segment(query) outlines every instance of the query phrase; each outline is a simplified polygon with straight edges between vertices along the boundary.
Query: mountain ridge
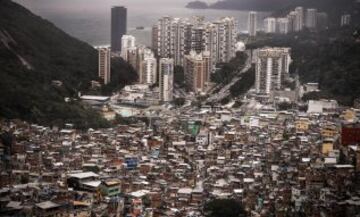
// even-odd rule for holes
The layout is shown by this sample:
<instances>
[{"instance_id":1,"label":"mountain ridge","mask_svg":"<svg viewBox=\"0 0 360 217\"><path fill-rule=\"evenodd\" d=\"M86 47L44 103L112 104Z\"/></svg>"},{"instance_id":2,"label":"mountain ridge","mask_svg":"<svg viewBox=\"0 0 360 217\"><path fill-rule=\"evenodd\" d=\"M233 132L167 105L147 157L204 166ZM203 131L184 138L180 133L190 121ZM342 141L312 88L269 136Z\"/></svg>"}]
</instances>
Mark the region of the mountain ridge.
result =
<instances>
[{"instance_id":1,"label":"mountain ridge","mask_svg":"<svg viewBox=\"0 0 360 217\"><path fill-rule=\"evenodd\" d=\"M50 22L34 14L27 9L9 0L0 0L0 63L2 67L0 67L0 117L12 119L16 118L46 125L62 125L68 122L74 123L78 128L99 127L106 127L110 124L96 112L87 106L82 104L77 98L78 91L87 93L90 89L90 81L95 80L100 81L97 75L98 63L98 55L95 48L67 34ZM113 59L112 70L113 80L103 88L108 93L136 80L136 74L130 65L119 59ZM55 80L59 80L63 84L59 87L51 84ZM75 99L69 102L64 102L65 98Z\"/></svg>"}]
</instances>

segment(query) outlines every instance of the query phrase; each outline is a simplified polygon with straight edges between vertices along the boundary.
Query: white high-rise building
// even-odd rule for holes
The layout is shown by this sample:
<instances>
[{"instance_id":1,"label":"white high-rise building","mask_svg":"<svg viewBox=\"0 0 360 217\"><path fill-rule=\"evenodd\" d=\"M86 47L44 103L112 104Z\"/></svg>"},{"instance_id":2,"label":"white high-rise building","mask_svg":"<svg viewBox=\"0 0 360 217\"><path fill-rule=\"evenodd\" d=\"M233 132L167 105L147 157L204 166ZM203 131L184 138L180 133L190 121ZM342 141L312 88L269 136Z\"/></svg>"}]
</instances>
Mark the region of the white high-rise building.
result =
<instances>
[{"instance_id":1,"label":"white high-rise building","mask_svg":"<svg viewBox=\"0 0 360 217\"><path fill-rule=\"evenodd\" d=\"M264 24L265 32L268 33L276 33L276 18L272 17L267 17L269 18L264 19Z\"/></svg>"},{"instance_id":2,"label":"white high-rise building","mask_svg":"<svg viewBox=\"0 0 360 217\"><path fill-rule=\"evenodd\" d=\"M293 32L296 31L297 25L296 21L297 17L297 13L295 11L291 11L288 15L287 17L289 24L288 29L289 27L289 32Z\"/></svg>"},{"instance_id":3,"label":"white high-rise building","mask_svg":"<svg viewBox=\"0 0 360 217\"><path fill-rule=\"evenodd\" d=\"M277 27L278 31L277 32L281 34L288 34L290 32L289 29L289 19L287 18L278 18L277 21Z\"/></svg>"},{"instance_id":4,"label":"white high-rise building","mask_svg":"<svg viewBox=\"0 0 360 217\"><path fill-rule=\"evenodd\" d=\"M140 84L144 83L143 78L143 66L142 66L144 59L146 50L147 50L146 46L142 45L138 45L137 47L136 58L136 66L135 68L138 75L138 81Z\"/></svg>"},{"instance_id":5,"label":"white high-rise building","mask_svg":"<svg viewBox=\"0 0 360 217\"><path fill-rule=\"evenodd\" d=\"M102 79L104 84L108 84L110 82L111 78L111 49L106 47L102 47L104 48L98 48L98 76Z\"/></svg>"},{"instance_id":6,"label":"white high-rise building","mask_svg":"<svg viewBox=\"0 0 360 217\"><path fill-rule=\"evenodd\" d=\"M191 49L196 51L198 53L204 50L205 49L204 45L205 46L204 42L205 36L205 29L203 25L197 25L192 27L191 38Z\"/></svg>"},{"instance_id":7,"label":"white high-rise building","mask_svg":"<svg viewBox=\"0 0 360 217\"><path fill-rule=\"evenodd\" d=\"M349 14L345 14L341 16L341 24L340 22L341 26L343 26L350 25L351 19L351 15Z\"/></svg>"},{"instance_id":8,"label":"white high-rise building","mask_svg":"<svg viewBox=\"0 0 360 217\"><path fill-rule=\"evenodd\" d=\"M282 89L283 81L285 77L289 72L289 66L291 62L290 52L290 48L263 48L258 51L258 56L256 64L256 79L255 83L256 93L269 94L274 90L278 90Z\"/></svg>"},{"instance_id":9,"label":"white high-rise building","mask_svg":"<svg viewBox=\"0 0 360 217\"><path fill-rule=\"evenodd\" d=\"M237 24L236 20L232 17L225 17L220 19L213 23L217 26L217 50L218 54L216 60L215 58L216 63L225 62L229 62L236 55L235 48L237 32L236 28Z\"/></svg>"},{"instance_id":10,"label":"white high-rise building","mask_svg":"<svg viewBox=\"0 0 360 217\"><path fill-rule=\"evenodd\" d=\"M157 80L157 61L155 57L153 52L149 49L145 49L144 52L144 57L142 63L142 68L141 73L139 76L139 83L148 84L155 84Z\"/></svg>"},{"instance_id":11,"label":"white high-rise building","mask_svg":"<svg viewBox=\"0 0 360 217\"><path fill-rule=\"evenodd\" d=\"M169 58L161 58L159 62L159 83L160 95L160 99L165 102L168 102L173 100L173 92L174 72L174 60Z\"/></svg>"},{"instance_id":12,"label":"white high-rise building","mask_svg":"<svg viewBox=\"0 0 360 217\"><path fill-rule=\"evenodd\" d=\"M141 84L147 84L152 85L150 84L155 84L157 80L157 60L155 57L154 53L151 49L147 48L143 45L138 45L136 49L136 53L135 58L136 56L135 63L136 63L134 68L135 68L138 74L138 83Z\"/></svg>"},{"instance_id":13,"label":"white high-rise building","mask_svg":"<svg viewBox=\"0 0 360 217\"><path fill-rule=\"evenodd\" d=\"M167 16L168 17L162 17L158 22L156 26L156 27L152 29L157 31L157 34L152 34L155 38L153 39L157 45L156 49L157 48L156 52L158 56L163 57L170 57L171 53L170 54L171 44L171 26L172 18Z\"/></svg>"},{"instance_id":14,"label":"white high-rise building","mask_svg":"<svg viewBox=\"0 0 360 217\"><path fill-rule=\"evenodd\" d=\"M317 26L317 9L310 8L306 10L306 19L305 26L310 29L315 29Z\"/></svg>"},{"instance_id":15,"label":"white high-rise building","mask_svg":"<svg viewBox=\"0 0 360 217\"><path fill-rule=\"evenodd\" d=\"M249 36L256 36L257 32L257 12L252 11L249 13L248 20L248 28Z\"/></svg>"},{"instance_id":16,"label":"white high-rise building","mask_svg":"<svg viewBox=\"0 0 360 217\"><path fill-rule=\"evenodd\" d=\"M302 31L304 26L304 8L302 7L297 7L295 9L296 15L295 26L295 30L293 31Z\"/></svg>"},{"instance_id":17,"label":"white high-rise building","mask_svg":"<svg viewBox=\"0 0 360 217\"><path fill-rule=\"evenodd\" d=\"M219 25L212 23L207 23L205 26L205 51L208 51L210 55L210 71L213 72L214 72L216 68L216 64L221 61L220 55L221 51L220 47L220 43L218 43L219 39Z\"/></svg>"},{"instance_id":18,"label":"white high-rise building","mask_svg":"<svg viewBox=\"0 0 360 217\"><path fill-rule=\"evenodd\" d=\"M121 57L126 61L128 61L128 54L129 50L133 50L136 49L135 42L135 37L131 35L123 35L121 41L122 41L121 48Z\"/></svg>"},{"instance_id":19,"label":"white high-rise building","mask_svg":"<svg viewBox=\"0 0 360 217\"><path fill-rule=\"evenodd\" d=\"M174 60L175 65L182 65L183 61L183 57L185 53L185 38L186 28L187 24L186 21L180 18L174 18L171 23L170 32L170 45L169 49L170 51L170 55Z\"/></svg>"}]
</instances>

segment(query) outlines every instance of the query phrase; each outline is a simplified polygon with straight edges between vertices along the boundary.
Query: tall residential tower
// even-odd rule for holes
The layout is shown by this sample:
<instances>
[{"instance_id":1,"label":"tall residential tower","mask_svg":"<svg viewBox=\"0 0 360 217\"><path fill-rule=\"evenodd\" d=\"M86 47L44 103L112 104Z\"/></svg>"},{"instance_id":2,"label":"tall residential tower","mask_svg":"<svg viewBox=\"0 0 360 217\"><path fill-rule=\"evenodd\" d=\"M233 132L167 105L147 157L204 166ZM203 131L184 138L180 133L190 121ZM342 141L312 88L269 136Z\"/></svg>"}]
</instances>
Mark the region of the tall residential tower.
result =
<instances>
[{"instance_id":1,"label":"tall residential tower","mask_svg":"<svg viewBox=\"0 0 360 217\"><path fill-rule=\"evenodd\" d=\"M249 36L256 36L257 30L257 12L252 11L249 13L248 22L248 28Z\"/></svg>"},{"instance_id":2,"label":"tall residential tower","mask_svg":"<svg viewBox=\"0 0 360 217\"><path fill-rule=\"evenodd\" d=\"M277 21L276 18L272 17L267 17L269 18L264 19L264 24L265 32L268 33L276 33L277 28L276 30Z\"/></svg>"},{"instance_id":3,"label":"tall residential tower","mask_svg":"<svg viewBox=\"0 0 360 217\"><path fill-rule=\"evenodd\" d=\"M302 7L296 7L295 10L296 15L295 20L295 27L294 31L302 31L304 26L304 8Z\"/></svg>"},{"instance_id":4,"label":"tall residential tower","mask_svg":"<svg viewBox=\"0 0 360 217\"><path fill-rule=\"evenodd\" d=\"M135 41L136 41L135 37L131 35L123 35L121 39L121 57L126 61L128 61L129 51L137 49L136 48Z\"/></svg>"},{"instance_id":5,"label":"tall residential tower","mask_svg":"<svg viewBox=\"0 0 360 217\"><path fill-rule=\"evenodd\" d=\"M305 26L310 29L315 29L317 26L317 13L318 15L317 9L310 8L306 10L306 19Z\"/></svg>"},{"instance_id":6,"label":"tall residential tower","mask_svg":"<svg viewBox=\"0 0 360 217\"><path fill-rule=\"evenodd\" d=\"M196 92L194 93L205 92L206 90L206 86L209 81L210 73L210 53L207 51L201 52L203 53L198 54L194 51L191 51L190 54L185 56L184 63L184 67L185 81L187 88L191 91Z\"/></svg>"},{"instance_id":7,"label":"tall residential tower","mask_svg":"<svg viewBox=\"0 0 360 217\"><path fill-rule=\"evenodd\" d=\"M108 84L110 82L111 76L111 61L110 48L104 47L100 48L98 48L98 76L102 79L104 84Z\"/></svg>"},{"instance_id":8,"label":"tall residential tower","mask_svg":"<svg viewBox=\"0 0 360 217\"><path fill-rule=\"evenodd\" d=\"M256 64L256 79L255 83L256 93L269 94L274 90L278 90L282 89L283 82L285 77L289 72L289 66L291 62L290 52L290 48L263 48L258 51L258 56Z\"/></svg>"},{"instance_id":9,"label":"tall residential tower","mask_svg":"<svg viewBox=\"0 0 360 217\"><path fill-rule=\"evenodd\" d=\"M173 100L173 92L174 72L174 60L169 58L161 58L159 62L159 83L160 95L160 99L165 102L168 102Z\"/></svg>"}]
</instances>

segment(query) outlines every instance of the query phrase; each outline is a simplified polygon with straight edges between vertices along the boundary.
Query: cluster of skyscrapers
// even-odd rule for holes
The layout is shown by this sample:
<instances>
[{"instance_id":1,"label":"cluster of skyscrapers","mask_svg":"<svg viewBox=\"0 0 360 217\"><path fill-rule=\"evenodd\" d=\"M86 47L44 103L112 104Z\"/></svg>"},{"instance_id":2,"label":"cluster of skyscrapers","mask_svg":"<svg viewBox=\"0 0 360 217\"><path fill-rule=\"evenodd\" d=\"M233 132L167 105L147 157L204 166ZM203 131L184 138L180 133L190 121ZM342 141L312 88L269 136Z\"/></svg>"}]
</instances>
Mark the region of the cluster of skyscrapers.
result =
<instances>
[{"instance_id":1,"label":"cluster of skyscrapers","mask_svg":"<svg viewBox=\"0 0 360 217\"><path fill-rule=\"evenodd\" d=\"M323 12L318 12L318 10L313 8L304 9L303 7L296 7L295 10L291 11L287 16L278 18L272 17L268 17L264 19L264 32L269 33L288 34L288 33L301 31L305 28L312 30L322 29L326 27L328 18L327 14ZM253 11L249 13L248 22L248 32L250 37L256 36L258 30L257 23L257 12Z\"/></svg>"},{"instance_id":2,"label":"cluster of skyscrapers","mask_svg":"<svg viewBox=\"0 0 360 217\"><path fill-rule=\"evenodd\" d=\"M291 32L296 32L301 31L305 28L311 30L315 30L325 28L327 24L328 17L326 13L322 12L318 12L318 10L313 8L304 9L303 7L297 7L292 11L285 17L278 18L270 17L264 19L264 29L266 33L272 33L287 34Z\"/></svg>"},{"instance_id":3,"label":"cluster of skyscrapers","mask_svg":"<svg viewBox=\"0 0 360 217\"><path fill-rule=\"evenodd\" d=\"M175 18L167 16L161 18L153 28L153 37L152 42L153 48L157 56L161 58L170 58L174 60L174 65L183 66L185 74L185 81L186 85L189 90L197 93L206 91L206 85L210 80L210 73L214 71L217 63L230 61L235 55L235 48L237 31L235 18L229 17L225 17L213 22L205 22L203 17L181 18Z\"/></svg>"},{"instance_id":4,"label":"cluster of skyscrapers","mask_svg":"<svg viewBox=\"0 0 360 217\"><path fill-rule=\"evenodd\" d=\"M145 84L152 85L158 83L160 90L160 96L163 101L171 101L173 97L174 75L174 66L184 66L185 83L188 90L197 93L206 92L210 79L210 74L215 71L217 63L228 62L235 56L237 29L237 24L235 19L231 17L224 17L212 22L206 22L203 17L181 18L175 18L167 16L159 19L157 23L153 26L152 35L152 50L143 45L136 45L136 37L126 34L126 22L127 10L123 7L113 7L111 10L111 48L98 48L99 54L99 76L105 84L109 83L111 78L110 64L112 55L119 56L132 65L137 72L140 84Z\"/></svg>"},{"instance_id":5,"label":"cluster of skyscrapers","mask_svg":"<svg viewBox=\"0 0 360 217\"><path fill-rule=\"evenodd\" d=\"M143 45L136 45L136 40L134 36L128 35L123 35L122 38L121 53L121 57L131 65L135 69L138 74L138 83L141 84L153 85L158 82L159 86L160 96L161 100L165 102L172 101L173 97L173 90L174 68L174 63L173 59L167 58L160 58L158 63L157 58L152 50Z\"/></svg>"},{"instance_id":6,"label":"cluster of skyscrapers","mask_svg":"<svg viewBox=\"0 0 360 217\"><path fill-rule=\"evenodd\" d=\"M235 19L231 17L224 17L212 22L205 21L203 17L176 18L168 16L160 18L153 27L152 34L152 50L143 45L136 45L135 36L126 35L127 27L127 9L123 7L112 7L111 12L111 49L107 47L99 47L99 65L98 74L105 85L111 81L111 55L121 56L126 61L131 64L138 74L138 83L151 85L159 84L161 101L173 101L174 77L174 66L180 66L184 68L185 83L188 90L197 93L206 92L210 79L210 75L216 68L216 63L228 62L235 56L236 48L237 24ZM281 90L284 79L289 72L289 65L291 61L290 48L265 48L258 51L256 66L256 81L255 85L257 93L268 94L273 90ZM301 31L305 28L312 30L323 28L327 25L327 14L312 8L297 7L286 16L278 18L268 17L264 19L264 32L284 34ZM248 27L249 36L256 36L258 30L257 23L257 12L249 12ZM346 14L341 17L341 26L350 24L351 15Z\"/></svg>"},{"instance_id":7,"label":"cluster of skyscrapers","mask_svg":"<svg viewBox=\"0 0 360 217\"><path fill-rule=\"evenodd\" d=\"M146 46L140 45L136 46L135 37L130 35L124 35L122 38L122 44L121 57L126 61L131 64L136 71L137 71L138 75L138 82L142 84L147 84L151 85L156 83L157 79L157 60L154 54L151 49L144 47Z\"/></svg>"},{"instance_id":8,"label":"cluster of skyscrapers","mask_svg":"<svg viewBox=\"0 0 360 217\"><path fill-rule=\"evenodd\" d=\"M139 83L144 84L148 84L152 85L152 84L156 83L157 75L157 61L152 51L141 45L137 46L135 37L131 35L124 35L122 38L122 44L121 57L131 65L138 73L138 78Z\"/></svg>"},{"instance_id":9,"label":"cluster of skyscrapers","mask_svg":"<svg viewBox=\"0 0 360 217\"><path fill-rule=\"evenodd\" d=\"M255 88L257 93L264 94L269 94L275 90L282 90L284 81L287 76L288 76L290 63L291 63L290 48L281 48L275 47L277 48L264 48L257 51L257 59L255 69L256 73L255 80Z\"/></svg>"}]
</instances>

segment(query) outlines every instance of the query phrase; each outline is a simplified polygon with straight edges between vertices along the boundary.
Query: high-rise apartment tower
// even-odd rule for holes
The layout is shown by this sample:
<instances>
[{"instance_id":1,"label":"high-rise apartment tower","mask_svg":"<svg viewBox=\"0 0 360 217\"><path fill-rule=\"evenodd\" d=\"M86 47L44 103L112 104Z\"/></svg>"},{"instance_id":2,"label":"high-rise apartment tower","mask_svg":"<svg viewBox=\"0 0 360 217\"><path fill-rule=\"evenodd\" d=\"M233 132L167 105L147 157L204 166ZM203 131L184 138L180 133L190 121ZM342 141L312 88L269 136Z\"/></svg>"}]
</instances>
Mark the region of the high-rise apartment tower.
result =
<instances>
[{"instance_id":1,"label":"high-rise apartment tower","mask_svg":"<svg viewBox=\"0 0 360 217\"><path fill-rule=\"evenodd\" d=\"M249 36L256 36L257 32L257 12L252 11L249 13L248 22L248 28Z\"/></svg>"},{"instance_id":2,"label":"high-rise apartment tower","mask_svg":"<svg viewBox=\"0 0 360 217\"><path fill-rule=\"evenodd\" d=\"M289 66L291 62L290 52L290 48L263 48L258 51L258 56L256 64L256 76L255 87L257 93L270 94L274 90L278 90L282 89L283 82L285 77L289 72Z\"/></svg>"},{"instance_id":3,"label":"high-rise apartment tower","mask_svg":"<svg viewBox=\"0 0 360 217\"><path fill-rule=\"evenodd\" d=\"M110 82L111 76L111 61L110 48L102 47L104 48L98 48L98 76L102 79L104 84L108 84Z\"/></svg>"}]
</instances>

